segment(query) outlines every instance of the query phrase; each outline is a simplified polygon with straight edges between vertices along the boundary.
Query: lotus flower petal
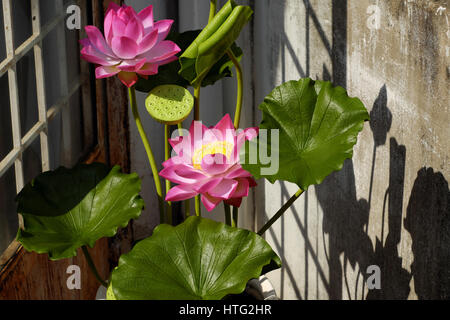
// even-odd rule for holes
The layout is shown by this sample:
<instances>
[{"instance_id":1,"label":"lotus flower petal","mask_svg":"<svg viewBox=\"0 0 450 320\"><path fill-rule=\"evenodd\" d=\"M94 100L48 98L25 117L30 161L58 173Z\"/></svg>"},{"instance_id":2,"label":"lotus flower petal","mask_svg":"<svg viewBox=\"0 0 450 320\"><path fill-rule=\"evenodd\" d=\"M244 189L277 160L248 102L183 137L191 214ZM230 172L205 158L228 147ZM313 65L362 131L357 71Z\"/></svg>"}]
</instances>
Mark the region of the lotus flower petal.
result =
<instances>
[{"instance_id":1,"label":"lotus flower petal","mask_svg":"<svg viewBox=\"0 0 450 320\"><path fill-rule=\"evenodd\" d=\"M144 29L141 22L137 19L135 18L131 18L126 25L124 36L134 39L135 39L136 42L140 42L142 39L144 35Z\"/></svg>"},{"instance_id":2,"label":"lotus flower petal","mask_svg":"<svg viewBox=\"0 0 450 320\"><path fill-rule=\"evenodd\" d=\"M217 185L208 192L211 196L225 200L231 198L231 197L237 189L238 183L236 180L224 179Z\"/></svg>"},{"instance_id":3,"label":"lotus flower petal","mask_svg":"<svg viewBox=\"0 0 450 320\"><path fill-rule=\"evenodd\" d=\"M138 15L142 22L145 29L149 28L153 28L154 24L153 15L153 7L154 6L150 5L138 13Z\"/></svg>"},{"instance_id":4,"label":"lotus flower petal","mask_svg":"<svg viewBox=\"0 0 450 320\"><path fill-rule=\"evenodd\" d=\"M174 20L161 20L159 21L154 23L154 24L153 28L157 30L158 30L158 37L157 41L158 43L164 40L168 35L174 22Z\"/></svg>"},{"instance_id":5,"label":"lotus flower petal","mask_svg":"<svg viewBox=\"0 0 450 320\"><path fill-rule=\"evenodd\" d=\"M201 200L205 207L208 211L212 211L222 200L223 199L216 198L212 196L207 193L203 193L205 194L202 194Z\"/></svg>"},{"instance_id":6,"label":"lotus flower petal","mask_svg":"<svg viewBox=\"0 0 450 320\"><path fill-rule=\"evenodd\" d=\"M193 197L198 193L196 192L188 186L184 185L178 185L180 186L176 186L169 190L169 191L166 196L166 201L180 201L189 199Z\"/></svg>"},{"instance_id":7,"label":"lotus flower petal","mask_svg":"<svg viewBox=\"0 0 450 320\"><path fill-rule=\"evenodd\" d=\"M147 63L143 65L141 69L137 70L137 73L144 76L153 75L158 73L158 69L159 65L157 64L156 64Z\"/></svg>"},{"instance_id":8,"label":"lotus flower petal","mask_svg":"<svg viewBox=\"0 0 450 320\"><path fill-rule=\"evenodd\" d=\"M99 79L110 77L111 77L119 73L120 71L117 67L113 66L100 66L96 68L96 78Z\"/></svg>"},{"instance_id":9,"label":"lotus flower petal","mask_svg":"<svg viewBox=\"0 0 450 320\"><path fill-rule=\"evenodd\" d=\"M88 38L91 44L102 53L111 57L115 57L115 56L105 39L98 28L94 26L87 26L86 25L85 30L88 36Z\"/></svg>"},{"instance_id":10,"label":"lotus flower petal","mask_svg":"<svg viewBox=\"0 0 450 320\"><path fill-rule=\"evenodd\" d=\"M87 45L89 46L85 46L81 51L81 54L82 58L91 63L93 63L105 66L111 66L120 63L120 61L112 58L104 54L91 45Z\"/></svg>"},{"instance_id":11,"label":"lotus flower petal","mask_svg":"<svg viewBox=\"0 0 450 320\"><path fill-rule=\"evenodd\" d=\"M112 40L112 49L116 56L120 57L124 59L133 59L137 56L139 48L136 42L132 39L125 36L118 37L114 36Z\"/></svg>"},{"instance_id":12,"label":"lotus flower petal","mask_svg":"<svg viewBox=\"0 0 450 320\"><path fill-rule=\"evenodd\" d=\"M167 59L175 55L181 51L181 50L174 42L165 40L166 41L162 41L155 46L144 55L148 62L159 62Z\"/></svg>"},{"instance_id":13,"label":"lotus flower petal","mask_svg":"<svg viewBox=\"0 0 450 320\"><path fill-rule=\"evenodd\" d=\"M146 60L144 59L135 59L131 60L128 60L123 62L118 66L117 67L119 70L129 72L136 72L142 68L145 64Z\"/></svg>"},{"instance_id":14,"label":"lotus flower petal","mask_svg":"<svg viewBox=\"0 0 450 320\"><path fill-rule=\"evenodd\" d=\"M157 41L158 37L158 30L154 30L143 38L141 42L139 44L139 52L143 52L144 53L148 51L153 48Z\"/></svg>"}]
</instances>

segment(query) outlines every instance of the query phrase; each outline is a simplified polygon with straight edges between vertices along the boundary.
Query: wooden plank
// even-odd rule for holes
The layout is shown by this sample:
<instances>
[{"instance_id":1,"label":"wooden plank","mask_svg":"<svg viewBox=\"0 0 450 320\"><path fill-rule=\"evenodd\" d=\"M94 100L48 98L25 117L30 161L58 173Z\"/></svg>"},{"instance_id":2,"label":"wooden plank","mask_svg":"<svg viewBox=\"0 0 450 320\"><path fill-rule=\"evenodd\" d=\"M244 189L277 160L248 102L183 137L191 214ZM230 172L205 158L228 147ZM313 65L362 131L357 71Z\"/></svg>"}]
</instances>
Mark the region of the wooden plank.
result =
<instances>
[{"instance_id":1,"label":"wooden plank","mask_svg":"<svg viewBox=\"0 0 450 320\"><path fill-rule=\"evenodd\" d=\"M99 161L105 163L109 163L108 140L107 108L106 101L107 100L106 93L106 84L104 80L100 79L95 81L95 89L96 93L95 100L96 104L97 126L97 139L100 153L98 157ZM92 1L91 3L93 15L93 24L97 26L102 29L104 16L104 10L101 1Z\"/></svg>"},{"instance_id":2,"label":"wooden plank","mask_svg":"<svg viewBox=\"0 0 450 320\"><path fill-rule=\"evenodd\" d=\"M92 95L93 93L91 87L92 83L91 80L91 76L89 72L90 68L90 64L86 61L84 59L80 59L80 79L82 80L81 97L82 101L83 121L83 148L86 152L88 148L92 148L96 142L95 135L94 117L92 99ZM84 26L88 25L88 20L87 11L88 5L87 0L78 0L77 3L82 13L82 18L81 25ZM79 32L79 40L83 39L87 37L87 36L85 31L83 27Z\"/></svg>"},{"instance_id":3,"label":"wooden plank","mask_svg":"<svg viewBox=\"0 0 450 320\"><path fill-rule=\"evenodd\" d=\"M15 256L5 268L5 272L0 273L0 300L94 300L99 284L91 272L83 255L80 248L77 256L73 258L56 261L49 261L47 254L37 254L32 252L28 252L21 246ZM104 249L108 244L107 239L101 239L90 252L101 276L105 279L109 276L108 257L108 251ZM72 265L76 265L80 267L81 271L81 290L69 290L67 286L67 280L70 275L67 272L67 268Z\"/></svg>"},{"instance_id":4,"label":"wooden plank","mask_svg":"<svg viewBox=\"0 0 450 320\"><path fill-rule=\"evenodd\" d=\"M109 156L111 165L120 165L124 172L130 172L130 144L128 112L128 103L127 90L126 88L117 77L106 79L107 92L108 120Z\"/></svg>"}]
</instances>

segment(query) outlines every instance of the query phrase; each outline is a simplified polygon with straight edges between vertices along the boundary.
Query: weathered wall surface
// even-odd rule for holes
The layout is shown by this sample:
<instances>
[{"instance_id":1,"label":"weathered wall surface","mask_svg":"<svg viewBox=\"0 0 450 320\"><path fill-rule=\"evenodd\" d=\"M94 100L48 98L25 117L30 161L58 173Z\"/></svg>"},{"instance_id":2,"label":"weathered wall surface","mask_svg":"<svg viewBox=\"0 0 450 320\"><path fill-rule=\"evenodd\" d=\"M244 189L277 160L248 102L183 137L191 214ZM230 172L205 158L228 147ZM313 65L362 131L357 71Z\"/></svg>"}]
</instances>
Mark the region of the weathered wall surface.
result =
<instances>
[{"instance_id":1,"label":"weathered wall surface","mask_svg":"<svg viewBox=\"0 0 450 320\"><path fill-rule=\"evenodd\" d=\"M360 136L352 159L346 162L343 170L330 176L319 186L310 189L268 234L267 240L275 246L285 262L282 270L273 272L270 276L282 298L289 299L408 299L450 298L450 218L448 181L450 177L448 158L450 149L449 82L450 27L449 22L449 1L380 0L318 1L287 1L257 0L255 4L255 59L259 73L255 80L257 102L282 82L307 76L317 79L331 80L347 89L350 95L360 97L370 112L371 119ZM292 184L266 184L258 189L257 209L259 226L298 190ZM378 265L381 270L381 290L367 290L367 266Z\"/></svg>"}]
</instances>

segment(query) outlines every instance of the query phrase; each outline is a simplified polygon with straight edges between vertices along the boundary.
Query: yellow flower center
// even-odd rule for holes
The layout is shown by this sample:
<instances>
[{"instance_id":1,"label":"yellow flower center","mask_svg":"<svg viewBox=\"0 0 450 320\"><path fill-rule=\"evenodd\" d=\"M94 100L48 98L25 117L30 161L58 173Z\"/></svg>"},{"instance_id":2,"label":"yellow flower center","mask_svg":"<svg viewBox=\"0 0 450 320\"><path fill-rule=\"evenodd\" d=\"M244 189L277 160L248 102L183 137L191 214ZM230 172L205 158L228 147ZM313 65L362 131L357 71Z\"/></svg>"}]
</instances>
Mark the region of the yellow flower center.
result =
<instances>
[{"instance_id":1,"label":"yellow flower center","mask_svg":"<svg viewBox=\"0 0 450 320\"><path fill-rule=\"evenodd\" d=\"M202 160L206 155L221 154L225 155L229 159L235 146L231 143L226 141L216 141L205 145L202 145L202 147L195 150L193 154L192 161L194 168L201 170L201 166Z\"/></svg>"}]
</instances>

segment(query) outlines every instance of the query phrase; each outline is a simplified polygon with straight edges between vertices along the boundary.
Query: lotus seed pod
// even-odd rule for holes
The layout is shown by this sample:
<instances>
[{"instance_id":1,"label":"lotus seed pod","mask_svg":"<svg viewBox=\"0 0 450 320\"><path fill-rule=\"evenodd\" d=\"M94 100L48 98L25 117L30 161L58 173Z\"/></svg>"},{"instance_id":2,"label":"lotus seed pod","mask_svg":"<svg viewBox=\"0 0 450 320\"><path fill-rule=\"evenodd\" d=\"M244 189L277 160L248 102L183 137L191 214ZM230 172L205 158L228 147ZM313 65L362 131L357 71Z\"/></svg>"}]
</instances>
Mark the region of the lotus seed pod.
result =
<instances>
[{"instance_id":1,"label":"lotus seed pod","mask_svg":"<svg viewBox=\"0 0 450 320\"><path fill-rule=\"evenodd\" d=\"M146 100L146 107L148 112L157 121L166 125L175 125L185 120L191 112L194 105L194 98L186 88L175 85L163 85L155 88L150 92Z\"/></svg>"}]
</instances>

